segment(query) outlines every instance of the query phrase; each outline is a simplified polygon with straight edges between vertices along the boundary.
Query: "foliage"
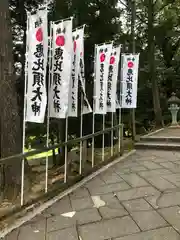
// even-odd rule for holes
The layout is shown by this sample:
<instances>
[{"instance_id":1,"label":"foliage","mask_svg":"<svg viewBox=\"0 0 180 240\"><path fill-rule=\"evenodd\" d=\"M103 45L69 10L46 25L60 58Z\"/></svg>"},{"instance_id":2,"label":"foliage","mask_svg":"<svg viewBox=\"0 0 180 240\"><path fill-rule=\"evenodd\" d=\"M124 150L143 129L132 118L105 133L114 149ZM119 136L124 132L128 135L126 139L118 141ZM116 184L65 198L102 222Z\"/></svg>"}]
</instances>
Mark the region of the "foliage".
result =
<instances>
[{"instance_id":1,"label":"foliage","mask_svg":"<svg viewBox=\"0 0 180 240\"><path fill-rule=\"evenodd\" d=\"M92 92L93 86L92 81L94 44L112 40L113 39L117 42L124 44L126 50L130 51L131 38L130 25L131 1L122 0L120 5L118 0L88 0L84 1L80 0L61 0L52 2L49 11L50 20L62 19L70 16L74 16L74 27L86 24L85 58L86 70L86 86L89 99L92 105ZM154 11L155 19L154 24L155 46L155 74L160 92L161 107L163 112L167 115L168 111L166 102L172 91L176 91L180 96L179 88L180 84L180 51L179 47L180 43L179 37L180 9L180 2L177 0L174 1L170 0L158 0L154 2ZM149 79L148 45L148 1L144 0L136 0L136 11L137 15L135 31L136 33L136 51L140 53L140 68L139 79L138 102L138 107L136 113L136 117L138 125L143 125L147 128L153 123L154 119L153 104L152 83ZM14 57L16 62L21 62L22 67L24 63L25 43L25 39L24 35L26 18L26 10L34 10L41 2L36 0L18 0L20 1L11 0L10 4L14 42L16 42L14 46ZM69 119L69 129L71 134L79 135L80 125L80 119ZM37 136L44 135L45 131L45 126L40 128L32 124L28 129L28 136L36 134ZM20 93L19 103L22 110L23 94L23 71L17 82L17 89ZM91 115L85 117L87 123L86 134L91 132ZM124 119L128 124L128 113L124 110ZM100 116L96 122L101 122ZM16 44L21 41L24 44ZM54 125L52 122L52 130ZM57 131L53 131L57 135Z\"/></svg>"}]
</instances>

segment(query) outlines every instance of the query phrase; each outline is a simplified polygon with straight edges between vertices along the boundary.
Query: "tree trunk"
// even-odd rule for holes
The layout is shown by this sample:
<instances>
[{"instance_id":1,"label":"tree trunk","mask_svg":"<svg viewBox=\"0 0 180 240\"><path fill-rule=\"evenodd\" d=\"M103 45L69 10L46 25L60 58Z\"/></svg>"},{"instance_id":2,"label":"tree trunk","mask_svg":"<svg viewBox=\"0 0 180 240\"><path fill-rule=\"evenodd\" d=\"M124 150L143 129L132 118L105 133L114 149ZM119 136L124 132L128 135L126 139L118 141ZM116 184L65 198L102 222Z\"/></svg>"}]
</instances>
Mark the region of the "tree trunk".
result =
<instances>
[{"instance_id":1,"label":"tree trunk","mask_svg":"<svg viewBox=\"0 0 180 240\"><path fill-rule=\"evenodd\" d=\"M14 70L12 48L12 37L9 10L8 0L0 0L0 29L1 33L0 42L0 108L1 112L0 117L0 154L1 158L13 155L22 152L21 144L22 140L21 137L21 131L19 111L18 102L18 95L16 89L16 84ZM6 190L5 198L12 198L12 194L16 196L20 186L21 176L21 159L17 159L5 162L1 167L1 184L1 190Z\"/></svg>"},{"instance_id":2,"label":"tree trunk","mask_svg":"<svg viewBox=\"0 0 180 240\"><path fill-rule=\"evenodd\" d=\"M165 124L163 124L162 111L160 105L160 101L158 85L157 80L155 74L155 48L154 29L154 5L153 0L148 0L148 42L149 60L149 78L152 83L152 89L153 99L154 111L155 117L156 127L161 127Z\"/></svg>"}]
</instances>

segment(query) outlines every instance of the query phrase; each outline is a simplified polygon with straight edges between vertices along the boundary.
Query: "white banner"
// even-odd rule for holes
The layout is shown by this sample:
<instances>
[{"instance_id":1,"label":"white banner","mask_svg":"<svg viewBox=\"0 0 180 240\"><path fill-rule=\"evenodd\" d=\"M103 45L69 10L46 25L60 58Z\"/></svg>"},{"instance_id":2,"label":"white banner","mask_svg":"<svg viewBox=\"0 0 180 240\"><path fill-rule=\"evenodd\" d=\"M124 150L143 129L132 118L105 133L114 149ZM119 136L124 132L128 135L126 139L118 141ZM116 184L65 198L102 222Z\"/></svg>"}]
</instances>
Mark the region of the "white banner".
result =
<instances>
[{"instance_id":1,"label":"white banner","mask_svg":"<svg viewBox=\"0 0 180 240\"><path fill-rule=\"evenodd\" d=\"M78 77L80 70L80 60L82 52L84 41L84 26L82 26L82 28L77 29L73 31L73 52L72 69L70 86L69 101L68 116L73 117L77 117L78 113Z\"/></svg>"},{"instance_id":2,"label":"white banner","mask_svg":"<svg viewBox=\"0 0 180 240\"><path fill-rule=\"evenodd\" d=\"M27 50L28 48L27 55L27 59L26 59L28 67L27 85L26 100L26 114L25 121L29 122L42 123L44 122L47 101L46 84L46 71L47 63L48 43L47 20L47 10L40 10L36 14L32 15L28 15L29 28L27 30L27 38L28 36L27 43L28 43Z\"/></svg>"},{"instance_id":3,"label":"white banner","mask_svg":"<svg viewBox=\"0 0 180 240\"><path fill-rule=\"evenodd\" d=\"M95 77L94 90L95 106L94 113L97 114L106 114L107 110L107 85L109 69L110 57L112 50L112 44L102 44L104 45L100 45L96 46L96 50L95 69Z\"/></svg>"},{"instance_id":4,"label":"white banner","mask_svg":"<svg viewBox=\"0 0 180 240\"><path fill-rule=\"evenodd\" d=\"M137 104L137 91L138 77L139 59L139 54L131 54L129 55L122 55L123 59L122 80L122 108L136 108Z\"/></svg>"},{"instance_id":5,"label":"white banner","mask_svg":"<svg viewBox=\"0 0 180 240\"><path fill-rule=\"evenodd\" d=\"M110 59L109 72L108 78L107 91L107 112L116 112L116 100L117 82L118 75L119 63L120 55L121 45L117 47L113 47Z\"/></svg>"},{"instance_id":6,"label":"white banner","mask_svg":"<svg viewBox=\"0 0 180 240\"><path fill-rule=\"evenodd\" d=\"M72 54L73 53L72 30L72 19L68 20L63 21L63 20L59 23L53 23L52 29L53 27L52 48L52 79L49 94L50 117L55 118L66 118L68 114L69 91L70 80L71 76Z\"/></svg>"},{"instance_id":7,"label":"white banner","mask_svg":"<svg viewBox=\"0 0 180 240\"><path fill-rule=\"evenodd\" d=\"M79 44L80 50L79 48L80 56L80 63L79 74L78 78L80 82L81 91L83 95L83 103L82 108L81 110L83 115L86 114L88 114L92 112L92 109L90 105L86 95L85 84L85 69L84 64L85 66L84 61L84 26L83 29L83 38L81 38L82 42L83 43Z\"/></svg>"},{"instance_id":8,"label":"white banner","mask_svg":"<svg viewBox=\"0 0 180 240\"><path fill-rule=\"evenodd\" d=\"M82 114L85 115L83 114L88 114L92 112L92 109L90 105L86 95L85 84L85 80L84 65L84 61L83 57L81 57L80 62L80 72L79 77L81 88L81 89L83 96L83 105L81 111L82 109Z\"/></svg>"},{"instance_id":9,"label":"white banner","mask_svg":"<svg viewBox=\"0 0 180 240\"><path fill-rule=\"evenodd\" d=\"M123 70L123 66L122 68L123 64L123 55L121 55L121 59L120 74L118 81L117 79L117 84L116 99L116 109L120 109L122 104L122 85L121 87L122 83L123 75L122 76Z\"/></svg>"}]
</instances>

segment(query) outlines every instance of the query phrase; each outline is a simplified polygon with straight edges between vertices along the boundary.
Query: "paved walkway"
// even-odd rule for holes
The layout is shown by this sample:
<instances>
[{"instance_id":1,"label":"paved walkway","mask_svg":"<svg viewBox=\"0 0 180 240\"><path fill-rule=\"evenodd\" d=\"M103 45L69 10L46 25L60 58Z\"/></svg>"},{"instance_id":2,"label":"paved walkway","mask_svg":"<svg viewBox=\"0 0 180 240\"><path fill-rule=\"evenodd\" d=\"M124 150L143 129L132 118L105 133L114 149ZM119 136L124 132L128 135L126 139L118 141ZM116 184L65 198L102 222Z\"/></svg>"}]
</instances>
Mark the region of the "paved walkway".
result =
<instances>
[{"instance_id":1,"label":"paved walkway","mask_svg":"<svg viewBox=\"0 0 180 240\"><path fill-rule=\"evenodd\" d=\"M139 151L135 154L124 161L117 164L76 191L55 204L44 212L9 235L5 240L179 240L180 238L180 152L150 151Z\"/></svg>"}]
</instances>

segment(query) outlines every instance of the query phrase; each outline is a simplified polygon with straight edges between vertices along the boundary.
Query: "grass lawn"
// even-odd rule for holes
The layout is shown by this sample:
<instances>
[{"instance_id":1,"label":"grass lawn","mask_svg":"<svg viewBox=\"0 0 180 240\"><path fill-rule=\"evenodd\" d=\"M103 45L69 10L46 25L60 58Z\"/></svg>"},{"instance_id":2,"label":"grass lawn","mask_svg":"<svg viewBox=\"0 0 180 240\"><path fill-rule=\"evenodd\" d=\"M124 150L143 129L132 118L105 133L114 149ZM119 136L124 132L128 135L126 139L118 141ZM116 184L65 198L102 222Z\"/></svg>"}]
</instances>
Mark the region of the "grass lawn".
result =
<instances>
[{"instance_id":1,"label":"grass lawn","mask_svg":"<svg viewBox=\"0 0 180 240\"><path fill-rule=\"evenodd\" d=\"M51 150L47 152L45 152L31 156L26 159L29 160L29 161L33 159L45 158L47 155L48 157L52 156L52 150ZM25 148L25 152L30 152L35 150L37 149L32 149L30 150ZM55 153L58 154L58 149L59 148L55 149Z\"/></svg>"}]
</instances>

